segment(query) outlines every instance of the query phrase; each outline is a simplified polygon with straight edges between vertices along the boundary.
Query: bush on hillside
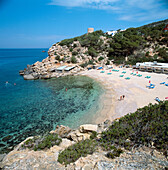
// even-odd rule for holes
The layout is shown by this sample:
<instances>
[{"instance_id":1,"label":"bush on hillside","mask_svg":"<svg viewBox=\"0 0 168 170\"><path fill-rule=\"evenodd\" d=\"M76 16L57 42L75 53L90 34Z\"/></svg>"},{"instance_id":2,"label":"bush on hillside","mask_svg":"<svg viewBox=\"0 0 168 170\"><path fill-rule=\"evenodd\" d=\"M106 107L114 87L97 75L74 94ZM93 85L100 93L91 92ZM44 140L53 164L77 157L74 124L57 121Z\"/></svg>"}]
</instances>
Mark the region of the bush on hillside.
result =
<instances>
[{"instance_id":1,"label":"bush on hillside","mask_svg":"<svg viewBox=\"0 0 168 170\"><path fill-rule=\"evenodd\" d=\"M77 60L75 56L72 56L71 59L72 64L73 63L77 63Z\"/></svg>"},{"instance_id":2,"label":"bush on hillside","mask_svg":"<svg viewBox=\"0 0 168 170\"><path fill-rule=\"evenodd\" d=\"M58 162L63 163L66 165L72 162L74 162L81 157L85 157L89 154L91 154L95 151L96 143L95 141L87 139L87 140L82 141L75 144L69 147L60 153L58 157Z\"/></svg>"},{"instance_id":3,"label":"bush on hillside","mask_svg":"<svg viewBox=\"0 0 168 170\"><path fill-rule=\"evenodd\" d=\"M98 58L98 61L100 61L104 59L105 58L101 56L101 57Z\"/></svg>"},{"instance_id":4,"label":"bush on hillside","mask_svg":"<svg viewBox=\"0 0 168 170\"><path fill-rule=\"evenodd\" d=\"M57 136L59 135L55 134L48 134L43 136L33 137L32 139L28 139L27 142L26 140L22 146L22 148L27 148L35 150L35 151L40 150L47 148L49 148L55 145L59 145L61 143L62 139Z\"/></svg>"},{"instance_id":5,"label":"bush on hillside","mask_svg":"<svg viewBox=\"0 0 168 170\"><path fill-rule=\"evenodd\" d=\"M151 143L154 142L154 146L158 149L164 152L168 149L167 133L168 125L167 118L168 120L168 101L164 101L166 102L161 102L158 104L153 104L155 105L149 104L149 105L137 110L135 113L129 114L123 117L118 121L120 122L114 122L114 123L107 131L102 133L102 136L100 141L102 146L107 148L112 146L110 145L118 145L124 147L128 145L134 146L132 145L134 145L138 146L142 144L142 145L151 146ZM127 139L131 140L127 143L126 141Z\"/></svg>"},{"instance_id":6,"label":"bush on hillside","mask_svg":"<svg viewBox=\"0 0 168 170\"><path fill-rule=\"evenodd\" d=\"M129 114L123 117L118 121L114 121L107 131L103 132L100 139L96 138L97 134L93 132L91 139L89 140L82 141L76 144L69 147L63 151L59 154L58 161L66 165L72 162L74 162L82 156L86 156L87 154L91 154L95 151L97 147L101 147L108 152L106 156L112 159L120 155L123 151L119 148L122 147L129 150L134 147L137 147L141 145L145 145L150 147L153 143L156 148L161 151L167 156L168 143L167 139L168 133L167 131L168 127L168 101L164 101L154 105L150 104L138 110L134 113Z\"/></svg>"}]
</instances>

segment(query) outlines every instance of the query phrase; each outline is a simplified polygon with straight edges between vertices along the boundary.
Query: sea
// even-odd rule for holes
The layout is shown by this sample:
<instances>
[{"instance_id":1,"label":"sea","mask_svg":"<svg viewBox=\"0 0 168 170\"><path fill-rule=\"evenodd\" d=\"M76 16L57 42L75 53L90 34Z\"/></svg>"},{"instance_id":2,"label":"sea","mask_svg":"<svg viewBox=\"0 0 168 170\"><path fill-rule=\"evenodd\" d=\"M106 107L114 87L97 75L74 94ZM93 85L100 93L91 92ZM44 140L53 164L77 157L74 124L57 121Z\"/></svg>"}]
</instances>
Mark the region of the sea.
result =
<instances>
[{"instance_id":1,"label":"sea","mask_svg":"<svg viewBox=\"0 0 168 170\"><path fill-rule=\"evenodd\" d=\"M27 64L32 64L37 61L41 61L48 56L46 52L42 52L42 50L48 51L48 49L0 49L0 153L6 153L13 149L13 147L30 136L42 135L50 131L55 129L57 125L63 125L68 126L71 128L77 128L79 125L93 122L92 118L97 114L97 111L101 109L100 100L104 91L99 83L89 77L83 76L70 76L45 80L41 79L37 80L24 80L22 76L19 75L19 70L22 70L27 67Z\"/></svg>"}]
</instances>

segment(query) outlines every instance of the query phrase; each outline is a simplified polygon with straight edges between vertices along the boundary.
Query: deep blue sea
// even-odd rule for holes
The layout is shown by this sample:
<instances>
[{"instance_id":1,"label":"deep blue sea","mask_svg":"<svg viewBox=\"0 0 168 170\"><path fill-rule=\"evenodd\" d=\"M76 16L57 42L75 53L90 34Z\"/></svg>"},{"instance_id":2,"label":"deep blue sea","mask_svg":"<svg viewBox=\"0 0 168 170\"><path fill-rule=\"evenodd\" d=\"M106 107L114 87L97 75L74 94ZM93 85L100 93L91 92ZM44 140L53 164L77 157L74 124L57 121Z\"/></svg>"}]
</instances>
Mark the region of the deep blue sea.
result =
<instances>
[{"instance_id":1,"label":"deep blue sea","mask_svg":"<svg viewBox=\"0 0 168 170\"><path fill-rule=\"evenodd\" d=\"M84 123L91 123L92 117L100 108L99 101L103 90L100 85L92 79L84 76L75 76L51 79L47 80L24 80L22 76L19 75L19 71L25 68L28 64L32 64L47 57L47 52L43 54L42 50L49 50L47 49L0 49L0 153L9 151L16 145L22 141L27 137L42 134L54 129L58 125L62 124L75 128ZM66 88L68 89L66 93Z\"/></svg>"}]
</instances>

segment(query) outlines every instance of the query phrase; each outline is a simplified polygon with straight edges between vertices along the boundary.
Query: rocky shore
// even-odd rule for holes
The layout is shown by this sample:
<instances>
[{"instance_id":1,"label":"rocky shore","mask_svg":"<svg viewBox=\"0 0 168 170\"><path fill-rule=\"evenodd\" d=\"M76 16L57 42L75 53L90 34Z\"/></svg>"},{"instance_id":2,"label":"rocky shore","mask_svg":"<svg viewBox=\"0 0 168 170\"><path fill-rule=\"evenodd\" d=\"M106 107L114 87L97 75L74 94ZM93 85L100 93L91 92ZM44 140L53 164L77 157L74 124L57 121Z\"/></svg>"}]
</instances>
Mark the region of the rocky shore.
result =
<instances>
[{"instance_id":1,"label":"rocky shore","mask_svg":"<svg viewBox=\"0 0 168 170\"><path fill-rule=\"evenodd\" d=\"M31 65L27 65L27 68L24 69L19 71L19 74L22 75L25 80L46 79L57 77L60 77L70 75L75 75L81 71L82 71L88 68L84 67L86 68L81 67L81 65L89 64L90 61L93 64L103 65L108 62L107 61L108 59L107 54L106 52L100 53L96 58L95 56L94 61L92 56L88 54L88 47L82 47L79 41L74 41L71 45L70 47L69 47L65 45L61 45L57 43L51 46L51 47L48 51L48 57L47 57L41 61L42 62L38 61L37 62ZM73 67L73 69L67 69L69 70L63 69L57 69L63 66L64 67ZM105 44L106 42L103 37L99 37L103 40ZM104 60L99 61L100 56Z\"/></svg>"},{"instance_id":2,"label":"rocky shore","mask_svg":"<svg viewBox=\"0 0 168 170\"><path fill-rule=\"evenodd\" d=\"M76 130L71 129L65 126L57 126L56 129L50 132L51 134L55 133L59 135L62 139L62 141L59 145L55 145L49 149L45 149L40 151L35 151L28 149L23 149L23 145L25 141L34 137L29 137L24 141L19 144L13 151L6 155L1 155L0 168L5 169L23 170L28 169L60 169L64 170L65 169L70 170L68 169L75 170L102 170L107 169L105 170L118 169L164 169L168 166L168 162L164 155L160 152L156 151L155 148L150 148L141 146L130 151L123 149L125 152L118 157L114 159L110 159L106 157L107 151L102 151L101 148L92 154L85 157L80 157L77 161L66 166L61 164L57 161L59 153L66 148L82 140L89 139L92 133L97 131L99 139L100 134L108 128L113 122L107 120L102 123L97 125L89 124L82 125Z\"/></svg>"},{"instance_id":3,"label":"rocky shore","mask_svg":"<svg viewBox=\"0 0 168 170\"><path fill-rule=\"evenodd\" d=\"M35 63L31 65L27 65L27 68L24 69L19 71L19 74L22 75L25 80L45 79L54 78L70 75L74 75L83 70L84 70L83 68L79 66L79 63L83 62L78 58L78 59L75 63L71 63L70 65L70 57L73 57L72 56L72 52L70 52L68 47L66 46L60 46L59 44L55 44L49 49L48 53L48 57L47 57L40 62L41 61L38 61ZM66 71L62 70L58 70L56 69L62 66L73 67L73 69L71 70ZM79 47L82 53L86 51L81 47ZM69 57L66 57L66 60L62 59L64 58L64 55L68 55Z\"/></svg>"}]
</instances>

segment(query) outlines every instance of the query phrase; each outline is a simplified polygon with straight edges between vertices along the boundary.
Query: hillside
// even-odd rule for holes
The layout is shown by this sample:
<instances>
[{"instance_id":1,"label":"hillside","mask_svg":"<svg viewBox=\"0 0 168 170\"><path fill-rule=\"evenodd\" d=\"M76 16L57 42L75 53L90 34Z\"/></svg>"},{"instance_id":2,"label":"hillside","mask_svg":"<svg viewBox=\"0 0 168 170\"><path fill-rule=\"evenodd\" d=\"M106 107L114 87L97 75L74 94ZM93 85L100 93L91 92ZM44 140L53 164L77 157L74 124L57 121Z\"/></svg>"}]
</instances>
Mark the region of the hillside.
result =
<instances>
[{"instance_id":1,"label":"hillside","mask_svg":"<svg viewBox=\"0 0 168 170\"><path fill-rule=\"evenodd\" d=\"M69 147L59 154L58 161L62 163L68 164L76 161L79 157L84 156L84 157L88 154L92 154L98 147L102 147L104 151L108 151L106 156L113 159L118 156L125 151L120 148L124 148L131 151L133 147L138 147L144 145L150 147L156 148L158 150L162 151L167 158L168 143L167 139L168 119L168 101L165 101L158 104L146 106L142 109L138 109L135 113L129 114L123 117L118 121L114 121L110 127L105 131L101 135L101 137L97 138L97 134L93 133L90 140L86 140Z\"/></svg>"},{"instance_id":2,"label":"hillside","mask_svg":"<svg viewBox=\"0 0 168 170\"><path fill-rule=\"evenodd\" d=\"M58 63L59 62L77 63L84 67L91 64L104 64L108 65L113 61L117 64L134 64L137 62L147 61L151 61L155 60L159 62L168 62L168 33L163 30L168 22L168 20L163 20L165 21L160 21L136 28L129 28L124 31L120 31L112 37L112 36L107 35L100 30L94 32L70 39L65 39L58 43L53 45L49 50L48 54L53 60L54 56Z\"/></svg>"},{"instance_id":3,"label":"hillside","mask_svg":"<svg viewBox=\"0 0 168 170\"><path fill-rule=\"evenodd\" d=\"M155 61L168 63L168 30L166 33L164 30L167 20L159 22L136 28L128 28L127 30L123 31L118 30L118 31L113 37L107 34L100 30L70 39L66 39L52 45L52 46L48 51L48 57L41 62L37 62L32 65L28 65L26 69L20 71L20 75L23 75L24 79L28 80L33 79L45 79L69 75L74 75L83 70L93 65L97 65L102 66L113 64L113 63L117 65L122 64L128 64L133 65L139 62ZM61 65L69 67L67 72L58 71L57 68Z\"/></svg>"}]
</instances>

